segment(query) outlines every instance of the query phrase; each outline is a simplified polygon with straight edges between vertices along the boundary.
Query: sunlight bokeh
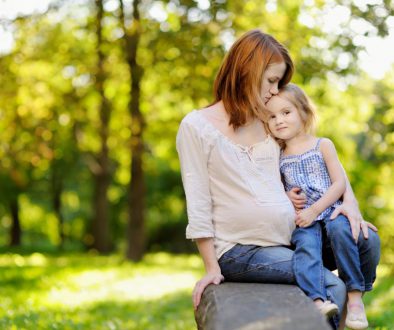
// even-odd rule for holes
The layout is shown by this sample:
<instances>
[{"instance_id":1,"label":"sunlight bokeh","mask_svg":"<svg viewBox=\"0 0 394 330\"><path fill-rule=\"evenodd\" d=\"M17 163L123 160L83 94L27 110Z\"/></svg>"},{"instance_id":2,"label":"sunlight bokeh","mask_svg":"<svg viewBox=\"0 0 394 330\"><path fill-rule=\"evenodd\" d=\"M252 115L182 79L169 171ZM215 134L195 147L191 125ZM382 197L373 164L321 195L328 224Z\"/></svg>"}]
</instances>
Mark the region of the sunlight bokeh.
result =
<instances>
[{"instance_id":1,"label":"sunlight bokeh","mask_svg":"<svg viewBox=\"0 0 394 330\"><path fill-rule=\"evenodd\" d=\"M388 19L389 29L389 34L383 38L377 35L376 30L373 26L361 18L351 20L349 8L336 4L332 1L328 1L323 11L316 11L313 1L306 1L304 12L300 14L300 22L306 26L310 26L319 23L327 33L341 34L344 27L350 27L355 34L355 39L361 45L365 46L365 51L361 52L359 60L360 67L369 75L375 79L381 79L384 75L392 66L394 62L394 58L392 55L394 52L394 19ZM26 15L43 12L47 9L52 0L31 1L25 0L2 0L0 3L0 19L6 19L11 20L20 15ZM155 1L151 6L149 13L151 18L160 22L164 22L175 8L172 3L167 5L161 1ZM0 25L0 53L9 53L14 45L12 29L10 26L6 28ZM222 31L221 37L224 43L229 47L234 40L234 35L228 33L228 31ZM202 11L210 7L209 1L203 0L197 0L198 9ZM275 1L268 1L265 8L270 12L274 12L278 9ZM363 0L359 0L354 3L358 8L363 9L372 1ZM109 1L106 5L107 10L115 10L118 5L113 1ZM368 36L363 35L368 31L371 32ZM196 12L195 15L201 15Z\"/></svg>"}]
</instances>

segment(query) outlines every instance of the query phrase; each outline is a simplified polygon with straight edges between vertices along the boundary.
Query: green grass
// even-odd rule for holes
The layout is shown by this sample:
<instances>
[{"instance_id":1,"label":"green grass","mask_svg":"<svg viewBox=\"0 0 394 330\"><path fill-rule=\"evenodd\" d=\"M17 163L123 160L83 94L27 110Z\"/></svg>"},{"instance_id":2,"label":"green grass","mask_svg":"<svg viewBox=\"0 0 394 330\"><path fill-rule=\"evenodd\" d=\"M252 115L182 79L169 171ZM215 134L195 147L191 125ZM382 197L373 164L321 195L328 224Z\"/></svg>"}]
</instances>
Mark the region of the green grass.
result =
<instances>
[{"instance_id":1,"label":"green grass","mask_svg":"<svg viewBox=\"0 0 394 330\"><path fill-rule=\"evenodd\" d=\"M203 267L200 258L196 256L176 256L164 253L148 254L141 263L126 262L120 255L102 256L79 253L58 255L54 254L28 253L23 255L16 253L2 253L0 257L0 329L91 329L95 330L104 329L142 329L172 330L179 329L196 329L191 302L191 291L195 282L203 274ZM370 329L393 330L394 320L394 279L390 274L390 267L380 265L378 279L374 290L365 296Z\"/></svg>"},{"instance_id":2,"label":"green grass","mask_svg":"<svg viewBox=\"0 0 394 330\"><path fill-rule=\"evenodd\" d=\"M370 327L368 329L383 330L390 330L394 329L394 285L393 266L383 265L378 266L378 274L376 283L374 285L374 290L366 294L364 298L364 301L367 308L367 314Z\"/></svg>"},{"instance_id":3,"label":"green grass","mask_svg":"<svg viewBox=\"0 0 394 330\"><path fill-rule=\"evenodd\" d=\"M0 329L144 329L195 329L193 313L190 296L194 282L202 275L202 264L198 256L173 256L162 253L147 255L141 263L126 262L119 256L102 257L88 254L79 254L59 256L47 256L35 253L30 255L6 254L0 255Z\"/></svg>"}]
</instances>

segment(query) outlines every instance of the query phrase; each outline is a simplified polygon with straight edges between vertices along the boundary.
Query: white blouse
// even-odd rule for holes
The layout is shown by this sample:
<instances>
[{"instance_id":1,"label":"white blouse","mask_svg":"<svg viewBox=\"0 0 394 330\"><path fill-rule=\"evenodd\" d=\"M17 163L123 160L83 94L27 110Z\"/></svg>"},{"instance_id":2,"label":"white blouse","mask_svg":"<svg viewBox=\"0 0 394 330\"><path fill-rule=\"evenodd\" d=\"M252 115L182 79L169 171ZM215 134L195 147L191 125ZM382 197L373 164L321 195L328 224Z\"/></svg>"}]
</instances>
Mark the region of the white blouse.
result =
<instances>
[{"instance_id":1,"label":"white blouse","mask_svg":"<svg viewBox=\"0 0 394 330\"><path fill-rule=\"evenodd\" d=\"M295 211L283 188L279 171L279 146L269 135L265 140L251 146L247 147L236 144L219 131L215 126L198 111L194 110L183 118L179 128L176 141L177 149L180 160L182 179L186 196L187 205L188 223L186 231L186 237L192 239L213 237L217 259L237 243L264 246L290 245L291 234L295 227Z\"/></svg>"}]
</instances>

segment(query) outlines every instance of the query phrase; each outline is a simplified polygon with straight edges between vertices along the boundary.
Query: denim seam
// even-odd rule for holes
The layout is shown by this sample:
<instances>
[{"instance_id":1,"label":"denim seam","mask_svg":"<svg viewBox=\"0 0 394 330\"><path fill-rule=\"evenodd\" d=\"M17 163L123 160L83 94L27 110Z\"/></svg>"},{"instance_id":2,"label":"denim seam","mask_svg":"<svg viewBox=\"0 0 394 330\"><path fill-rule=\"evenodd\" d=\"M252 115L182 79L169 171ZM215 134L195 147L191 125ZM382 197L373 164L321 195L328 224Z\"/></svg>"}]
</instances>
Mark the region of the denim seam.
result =
<instances>
[{"instance_id":1,"label":"denim seam","mask_svg":"<svg viewBox=\"0 0 394 330\"><path fill-rule=\"evenodd\" d=\"M323 262L321 258L320 262L321 261L319 265L320 279L320 291L323 295L326 300L327 298L326 287L325 283L324 272ZM320 247L322 247L322 232L321 224L319 224L320 228L319 234L320 235L316 234L318 241ZM322 248L320 250L320 256L322 253Z\"/></svg>"},{"instance_id":2,"label":"denim seam","mask_svg":"<svg viewBox=\"0 0 394 330\"><path fill-rule=\"evenodd\" d=\"M256 266L259 264L250 264L242 262L235 261L236 263L244 265L248 265L253 268L246 271L231 274L231 276L238 276L246 274L253 271L258 270L262 268L265 268L276 271L280 273L288 275L292 277L293 277L293 273L284 271L273 267L270 266L272 265L262 265ZM273 265L275 265L280 263L282 262L278 262ZM289 262L287 261L282 261L285 262Z\"/></svg>"},{"instance_id":3,"label":"denim seam","mask_svg":"<svg viewBox=\"0 0 394 330\"><path fill-rule=\"evenodd\" d=\"M229 261L236 260L236 259L244 256L249 253L250 253L251 250L247 250L249 251L243 252L234 256L227 256L223 255L223 258L220 259L224 259L221 261Z\"/></svg>"}]
</instances>

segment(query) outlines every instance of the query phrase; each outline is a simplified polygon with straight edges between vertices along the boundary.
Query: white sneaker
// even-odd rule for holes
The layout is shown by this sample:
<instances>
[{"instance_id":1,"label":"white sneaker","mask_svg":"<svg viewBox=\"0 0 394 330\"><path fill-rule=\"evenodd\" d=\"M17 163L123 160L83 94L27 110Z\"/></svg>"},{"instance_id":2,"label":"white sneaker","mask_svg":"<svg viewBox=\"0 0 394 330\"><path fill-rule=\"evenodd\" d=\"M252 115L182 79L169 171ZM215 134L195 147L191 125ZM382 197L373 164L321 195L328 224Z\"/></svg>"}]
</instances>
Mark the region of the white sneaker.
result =
<instances>
[{"instance_id":1,"label":"white sneaker","mask_svg":"<svg viewBox=\"0 0 394 330\"><path fill-rule=\"evenodd\" d=\"M360 304L348 304L346 320L345 319L345 324L349 329L360 330L367 329L368 327L368 323L364 308L364 306ZM349 309L353 309L352 311Z\"/></svg>"},{"instance_id":2,"label":"white sneaker","mask_svg":"<svg viewBox=\"0 0 394 330\"><path fill-rule=\"evenodd\" d=\"M327 300L323 302L323 304L318 307L319 311L328 318L329 318L333 316L338 313L339 309L337 305L333 303L329 300Z\"/></svg>"}]
</instances>

